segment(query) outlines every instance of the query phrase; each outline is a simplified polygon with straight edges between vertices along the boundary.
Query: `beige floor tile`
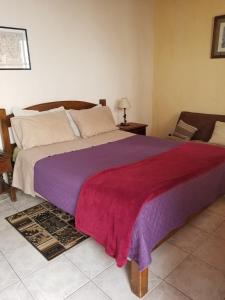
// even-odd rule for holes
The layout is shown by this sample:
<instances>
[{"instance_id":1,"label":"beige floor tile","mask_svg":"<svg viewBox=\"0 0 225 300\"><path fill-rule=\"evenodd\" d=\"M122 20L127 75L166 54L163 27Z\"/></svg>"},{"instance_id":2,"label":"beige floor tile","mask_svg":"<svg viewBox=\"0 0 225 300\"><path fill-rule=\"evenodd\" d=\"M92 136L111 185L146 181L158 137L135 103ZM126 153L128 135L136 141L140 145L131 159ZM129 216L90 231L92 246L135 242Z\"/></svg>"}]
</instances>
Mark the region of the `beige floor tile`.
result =
<instances>
[{"instance_id":1,"label":"beige floor tile","mask_svg":"<svg viewBox=\"0 0 225 300\"><path fill-rule=\"evenodd\" d=\"M137 300L137 298L131 291L129 282L128 277L128 268L118 268L117 266L113 265L93 279L94 282L113 300ZM149 292L162 282L162 280L154 274L151 272L149 272L149 282L148 280L149 288Z\"/></svg>"},{"instance_id":2,"label":"beige floor tile","mask_svg":"<svg viewBox=\"0 0 225 300\"><path fill-rule=\"evenodd\" d=\"M203 243L201 247L196 250L193 254L195 256L206 262L211 265L212 265L221 270L225 272L225 240L215 237L211 236L210 239Z\"/></svg>"},{"instance_id":3,"label":"beige floor tile","mask_svg":"<svg viewBox=\"0 0 225 300\"><path fill-rule=\"evenodd\" d=\"M0 299L3 300L31 300L33 299L31 295L27 290L22 283L23 282L19 282L17 283L12 285L0 292Z\"/></svg>"},{"instance_id":4,"label":"beige floor tile","mask_svg":"<svg viewBox=\"0 0 225 300\"><path fill-rule=\"evenodd\" d=\"M213 235L218 236L216 237L223 238L225 241L225 220L213 233Z\"/></svg>"},{"instance_id":5,"label":"beige floor tile","mask_svg":"<svg viewBox=\"0 0 225 300\"><path fill-rule=\"evenodd\" d=\"M150 270L155 274L163 279L164 278L172 271L176 268L179 263L181 263L188 254L188 253L180 249L173 245L166 242L165 242L153 251L151 255L152 257L152 261L150 265Z\"/></svg>"},{"instance_id":6,"label":"beige floor tile","mask_svg":"<svg viewBox=\"0 0 225 300\"><path fill-rule=\"evenodd\" d=\"M17 194L17 201L11 203L15 210L22 211L36 205L37 205L44 201L40 198L38 197L34 197L25 194L20 191L18 191Z\"/></svg>"},{"instance_id":7,"label":"beige floor tile","mask_svg":"<svg viewBox=\"0 0 225 300\"><path fill-rule=\"evenodd\" d=\"M211 232L213 231L224 221L225 217L219 215L207 209L201 213L190 221L190 224L197 227L198 228L210 233Z\"/></svg>"},{"instance_id":8,"label":"beige floor tile","mask_svg":"<svg viewBox=\"0 0 225 300\"><path fill-rule=\"evenodd\" d=\"M153 272L150 268L149 270L148 277L148 291L150 292L155 288L162 282L161 278L154 273Z\"/></svg>"},{"instance_id":9,"label":"beige floor tile","mask_svg":"<svg viewBox=\"0 0 225 300\"><path fill-rule=\"evenodd\" d=\"M1 211L0 212L0 231L4 231L4 230L12 228L12 224L11 226L8 221L4 219L6 218L4 217L7 217L13 214L17 213L17 211L13 208L8 208L8 209Z\"/></svg>"},{"instance_id":10,"label":"beige floor tile","mask_svg":"<svg viewBox=\"0 0 225 300\"><path fill-rule=\"evenodd\" d=\"M40 203L42 200L28 196L18 191L18 202L12 203L8 197L0 201L0 249L8 259L9 264L0 251L0 299L7 300L27 300L34 299L41 300L45 299L52 300L72 299L99 300L137 300L136 296L131 292L128 277L127 268L118 268L112 259L105 254L103 249L91 239L85 241L78 246L71 249L52 261L48 263L23 237L3 219L9 215ZM225 300L225 198L221 198L180 230L153 252L149 273L149 291L143 300ZM19 274L28 288L29 292L19 280L14 271ZM95 284L86 277L93 278ZM167 283L162 281L163 277ZM189 253L194 253L190 257Z\"/></svg>"},{"instance_id":11,"label":"beige floor tile","mask_svg":"<svg viewBox=\"0 0 225 300\"><path fill-rule=\"evenodd\" d=\"M114 259L113 259L105 253L105 251L103 247L95 242L93 239L90 238L88 239L77 246L65 252L65 256L69 259L83 272L90 278L94 277L103 271L110 266L115 263Z\"/></svg>"},{"instance_id":12,"label":"beige floor tile","mask_svg":"<svg viewBox=\"0 0 225 300\"><path fill-rule=\"evenodd\" d=\"M225 297L225 275L221 272L213 267L198 259L196 257L190 256L185 259L166 279L166 281L190 297L194 300L223 300Z\"/></svg>"},{"instance_id":13,"label":"beige floor tile","mask_svg":"<svg viewBox=\"0 0 225 300\"><path fill-rule=\"evenodd\" d=\"M12 267L19 277L21 278L35 271L48 264L48 262L33 246L28 243L27 244L22 246L15 249L9 250L5 253L5 256Z\"/></svg>"},{"instance_id":14,"label":"beige floor tile","mask_svg":"<svg viewBox=\"0 0 225 300\"><path fill-rule=\"evenodd\" d=\"M74 293L65 300L110 300L110 298L103 293L96 285L91 282L89 282L78 290L78 291Z\"/></svg>"},{"instance_id":15,"label":"beige floor tile","mask_svg":"<svg viewBox=\"0 0 225 300\"><path fill-rule=\"evenodd\" d=\"M0 194L0 203L2 200L9 199L10 198L9 193L2 193L4 194Z\"/></svg>"},{"instance_id":16,"label":"beige floor tile","mask_svg":"<svg viewBox=\"0 0 225 300\"><path fill-rule=\"evenodd\" d=\"M213 204L208 208L208 210L212 210L211 211L223 216L225 216L225 197L223 197L219 199Z\"/></svg>"},{"instance_id":17,"label":"beige floor tile","mask_svg":"<svg viewBox=\"0 0 225 300\"><path fill-rule=\"evenodd\" d=\"M0 254L0 290L2 290L7 287L17 282L19 282L19 279L16 274L13 270L12 268L1 253ZM2 299L1 297L0 299Z\"/></svg>"},{"instance_id":18,"label":"beige floor tile","mask_svg":"<svg viewBox=\"0 0 225 300\"><path fill-rule=\"evenodd\" d=\"M182 293L172 286L166 283L167 282L163 282L157 287L149 294L143 299L146 300L190 300L190 298L186 296Z\"/></svg>"},{"instance_id":19,"label":"beige floor tile","mask_svg":"<svg viewBox=\"0 0 225 300\"><path fill-rule=\"evenodd\" d=\"M57 258L46 266L28 276L28 277L21 279L29 291L32 295L34 299L39 300L47 299L50 300L61 300L69 296L77 290L88 282L87 277L75 266L63 256L59 257L61 258Z\"/></svg>"},{"instance_id":20,"label":"beige floor tile","mask_svg":"<svg viewBox=\"0 0 225 300\"><path fill-rule=\"evenodd\" d=\"M176 233L170 238L166 241L168 242L178 247L179 247L188 252L191 253L197 249L207 238L208 234L200 229L197 228L188 224L183 227Z\"/></svg>"},{"instance_id":21,"label":"beige floor tile","mask_svg":"<svg viewBox=\"0 0 225 300\"><path fill-rule=\"evenodd\" d=\"M8 228L2 231L0 231L0 249L4 254L8 252L10 250L15 250L19 247L24 246L22 245L27 245L28 243L24 237L18 233L11 225L11 228Z\"/></svg>"},{"instance_id":22,"label":"beige floor tile","mask_svg":"<svg viewBox=\"0 0 225 300\"><path fill-rule=\"evenodd\" d=\"M6 197L2 198L0 201L0 213L1 213L5 210L7 210L13 207L12 204L12 203L8 196L6 194Z\"/></svg>"}]
</instances>

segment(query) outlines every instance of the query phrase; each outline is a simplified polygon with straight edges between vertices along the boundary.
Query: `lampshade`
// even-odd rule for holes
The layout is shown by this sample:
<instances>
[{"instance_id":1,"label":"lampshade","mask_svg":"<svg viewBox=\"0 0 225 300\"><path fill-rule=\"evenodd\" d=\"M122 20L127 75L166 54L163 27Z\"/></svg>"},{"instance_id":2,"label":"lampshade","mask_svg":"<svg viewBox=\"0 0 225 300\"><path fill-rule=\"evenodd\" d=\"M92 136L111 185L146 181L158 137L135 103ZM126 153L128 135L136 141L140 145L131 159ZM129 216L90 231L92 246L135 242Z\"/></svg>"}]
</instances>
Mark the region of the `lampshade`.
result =
<instances>
[{"instance_id":1,"label":"lampshade","mask_svg":"<svg viewBox=\"0 0 225 300\"><path fill-rule=\"evenodd\" d=\"M118 102L118 108L122 109L127 108L125 109L130 108L131 105L130 104L127 98L121 98Z\"/></svg>"}]
</instances>

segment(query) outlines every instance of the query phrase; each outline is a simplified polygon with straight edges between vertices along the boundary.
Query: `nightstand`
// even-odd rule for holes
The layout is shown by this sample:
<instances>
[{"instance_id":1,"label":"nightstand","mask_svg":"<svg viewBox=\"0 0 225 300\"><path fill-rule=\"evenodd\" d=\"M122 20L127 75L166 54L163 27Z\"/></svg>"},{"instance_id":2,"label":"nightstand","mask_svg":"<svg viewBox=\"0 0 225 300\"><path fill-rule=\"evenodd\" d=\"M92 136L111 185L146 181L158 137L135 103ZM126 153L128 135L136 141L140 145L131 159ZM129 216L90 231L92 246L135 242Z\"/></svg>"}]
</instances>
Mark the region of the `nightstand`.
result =
<instances>
[{"instance_id":1,"label":"nightstand","mask_svg":"<svg viewBox=\"0 0 225 300\"><path fill-rule=\"evenodd\" d=\"M130 124L125 126L123 125L117 125L119 128L121 130L133 133L135 134L146 135L146 127L148 126L147 124L133 123L129 122L128 124Z\"/></svg>"},{"instance_id":2,"label":"nightstand","mask_svg":"<svg viewBox=\"0 0 225 300\"><path fill-rule=\"evenodd\" d=\"M5 193L9 193L12 201L15 201L16 199L15 189L11 186L12 182L12 166L11 162L10 157L8 154L4 153L0 153L0 194ZM3 177L3 173L7 173L8 181L9 182L8 184L4 181Z\"/></svg>"}]
</instances>

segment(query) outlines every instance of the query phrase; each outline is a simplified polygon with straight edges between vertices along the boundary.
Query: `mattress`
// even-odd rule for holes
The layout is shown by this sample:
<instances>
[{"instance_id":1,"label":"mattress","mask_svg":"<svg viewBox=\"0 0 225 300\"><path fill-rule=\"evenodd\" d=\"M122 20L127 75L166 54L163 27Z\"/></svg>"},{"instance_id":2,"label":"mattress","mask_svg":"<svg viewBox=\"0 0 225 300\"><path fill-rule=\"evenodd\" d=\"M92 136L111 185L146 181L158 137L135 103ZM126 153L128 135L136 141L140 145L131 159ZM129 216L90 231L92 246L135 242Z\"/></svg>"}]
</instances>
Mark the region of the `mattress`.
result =
<instances>
[{"instance_id":1,"label":"mattress","mask_svg":"<svg viewBox=\"0 0 225 300\"><path fill-rule=\"evenodd\" d=\"M71 214L75 213L78 196L82 185L88 177L106 169L119 166L122 164L128 164L152 156L162 153L177 146L179 142L175 141L164 140L157 138L133 135L125 132L117 131L101 135L90 139L65 143L61 145L53 145L38 147L38 149L33 149L22 151L18 155L16 163L13 184L24 191L34 195L36 192L49 201ZM187 217L199 211L214 201L225 192L224 179L225 181L225 165L223 164L199 176L181 184L154 198L154 200L144 205L139 214L133 229L131 243L129 249L129 259L134 259L139 265L141 271L151 263L151 251L157 244L161 240L172 230L180 226L186 221ZM67 157L67 163L65 163L65 157ZM41 163L44 168L40 168Z\"/></svg>"}]
</instances>

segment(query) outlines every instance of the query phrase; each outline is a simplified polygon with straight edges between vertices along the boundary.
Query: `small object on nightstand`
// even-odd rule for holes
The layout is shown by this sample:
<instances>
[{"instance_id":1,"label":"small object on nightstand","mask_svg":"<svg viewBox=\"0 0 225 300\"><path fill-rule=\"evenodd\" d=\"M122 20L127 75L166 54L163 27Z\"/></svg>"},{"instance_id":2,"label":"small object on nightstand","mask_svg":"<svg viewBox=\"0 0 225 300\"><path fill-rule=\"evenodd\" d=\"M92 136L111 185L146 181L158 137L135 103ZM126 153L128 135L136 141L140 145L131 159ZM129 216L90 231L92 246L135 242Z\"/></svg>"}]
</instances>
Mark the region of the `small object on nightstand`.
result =
<instances>
[{"instance_id":1,"label":"small object on nightstand","mask_svg":"<svg viewBox=\"0 0 225 300\"><path fill-rule=\"evenodd\" d=\"M11 162L10 157L8 154L4 153L0 153L0 194L5 193L9 193L12 201L16 201L16 198L15 189L11 186L12 182L12 166ZM9 183L8 184L4 181L3 177L3 173L7 173Z\"/></svg>"},{"instance_id":2,"label":"small object on nightstand","mask_svg":"<svg viewBox=\"0 0 225 300\"><path fill-rule=\"evenodd\" d=\"M121 130L133 133L135 134L146 135L146 127L148 126L147 124L133 123L128 123L130 124L123 126L125 125L117 125L119 128Z\"/></svg>"},{"instance_id":3,"label":"small object on nightstand","mask_svg":"<svg viewBox=\"0 0 225 300\"><path fill-rule=\"evenodd\" d=\"M127 98L121 98L118 103L118 107L119 109L123 109L124 111L124 116L123 114L124 122L119 125L123 126L128 126L129 124L128 122L127 124L126 115L126 109L130 108L131 106Z\"/></svg>"}]
</instances>

